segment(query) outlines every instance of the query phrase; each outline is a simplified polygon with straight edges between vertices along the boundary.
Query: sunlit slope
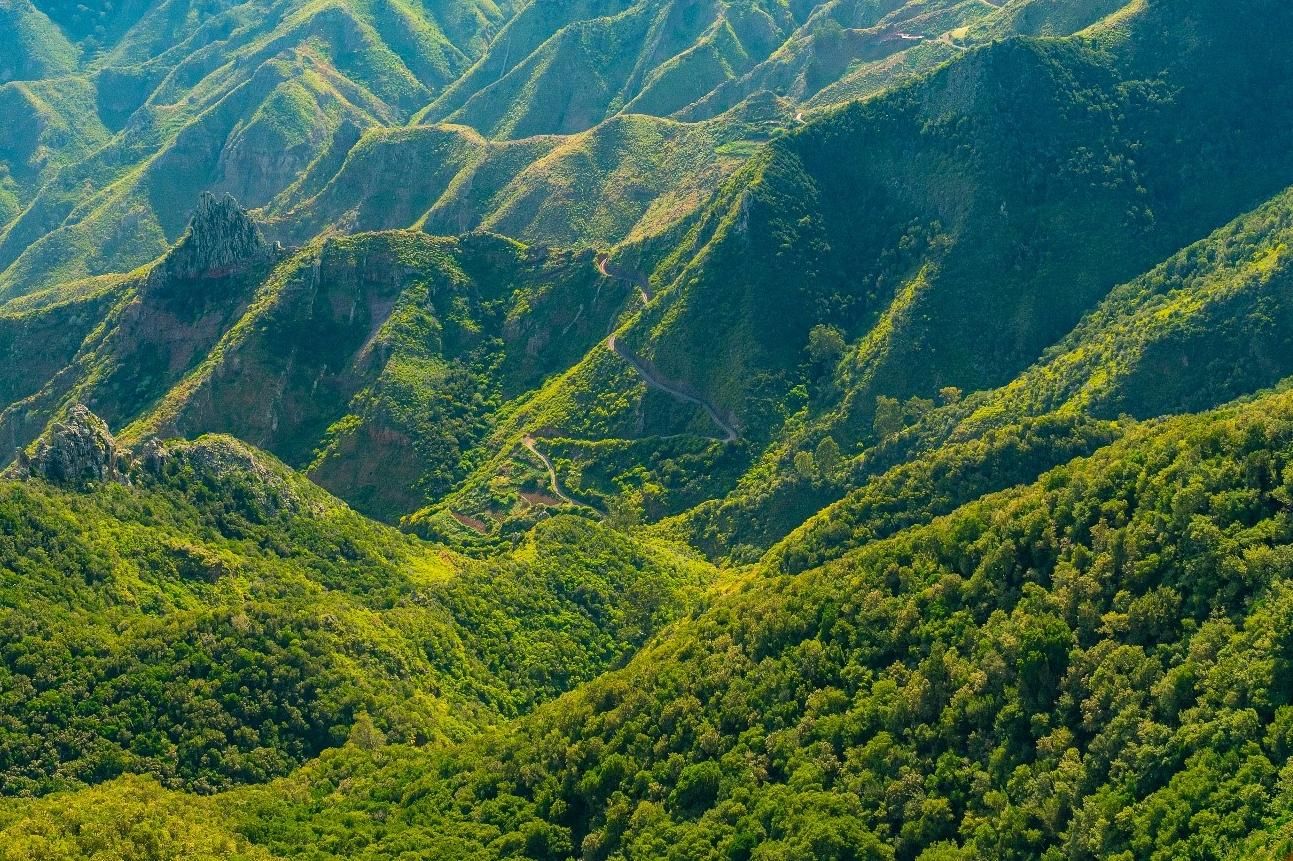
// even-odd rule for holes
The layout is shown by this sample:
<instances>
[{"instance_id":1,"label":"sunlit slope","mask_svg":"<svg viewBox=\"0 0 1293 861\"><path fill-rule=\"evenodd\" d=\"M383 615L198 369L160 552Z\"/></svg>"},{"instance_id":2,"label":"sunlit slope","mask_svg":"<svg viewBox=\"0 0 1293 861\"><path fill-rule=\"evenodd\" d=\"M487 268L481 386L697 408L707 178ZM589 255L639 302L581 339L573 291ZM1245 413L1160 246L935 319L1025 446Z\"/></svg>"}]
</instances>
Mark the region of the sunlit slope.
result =
<instances>
[{"instance_id":1,"label":"sunlit slope","mask_svg":"<svg viewBox=\"0 0 1293 861\"><path fill-rule=\"evenodd\" d=\"M995 495L791 577L761 567L719 582L705 610L669 626L625 666L516 722L455 746L413 749L366 732L282 782L198 801L190 821L278 857L392 857L411 844L442 857L573 857L575 850L664 858L675 845L691 856L747 857L758 846L814 859L1108 856L1142 850L1147 857L1253 858L1278 841L1290 812L1277 775L1288 754L1278 732L1290 704L1279 671L1285 659L1281 621L1287 609L1289 398L1286 392L1222 411L1140 426L1118 442L1048 473L1037 483ZM9 839L63 836L60 808L83 809L87 800L128 810L141 793L153 799L148 820L160 824L176 817L175 797L131 778L87 793L19 803L0 820ZM937 781L912 781L907 774L937 774Z\"/></svg>"},{"instance_id":2,"label":"sunlit slope","mask_svg":"<svg viewBox=\"0 0 1293 861\"><path fill-rule=\"evenodd\" d=\"M718 185L743 161L744 152L728 152L728 145L761 133L758 124L733 117L706 123L686 124L644 116L615 117L585 132L568 136L542 136L512 141L489 141L463 126L419 126L373 129L358 140L339 163L321 161L266 209L269 231L289 242L303 242L324 230L358 231L416 227L433 234L453 235L480 228L545 244L605 246L662 232L703 205Z\"/></svg>"},{"instance_id":3,"label":"sunlit slope","mask_svg":"<svg viewBox=\"0 0 1293 861\"><path fill-rule=\"evenodd\" d=\"M275 777L347 738L354 725L418 744L460 739L597 675L629 654L708 576L705 567L660 545L648 546L589 524L562 519L543 524L513 556L476 564L365 519L275 459L227 436L145 444L128 451L113 441L97 418L77 406L31 449L18 474L0 479L0 611L7 662L0 674L8 726L0 750L0 784L6 794L36 794L105 780L124 772L152 774L167 785L202 792Z\"/></svg>"},{"instance_id":4,"label":"sunlit slope","mask_svg":"<svg viewBox=\"0 0 1293 861\"><path fill-rule=\"evenodd\" d=\"M769 448L733 494L689 511L667 525L717 554L742 543L761 549L827 502L844 494L871 501L901 520L912 512L885 500L896 484L923 482L937 508L965 500L974 494L1016 483L1070 457L1073 445L1090 431L1103 439L1105 422L1204 410L1276 384L1293 372L1289 357L1293 315L1288 302L1290 275L1286 253L1293 202L1287 191L1113 291L1064 338L1015 379L1001 387L970 394L949 390L929 399L890 400L886 416L860 423L852 406L864 341L856 353L846 353L820 384L835 397L827 398ZM815 553L838 553L849 543L839 536L845 525L834 507L813 518ZM797 469L796 459L813 453L826 438L845 447L846 460L829 472ZM913 458L933 469L906 465Z\"/></svg>"},{"instance_id":5,"label":"sunlit slope","mask_svg":"<svg viewBox=\"0 0 1293 861\"><path fill-rule=\"evenodd\" d=\"M296 181L308 167L347 140L353 129L398 123L468 66L491 30L510 12L506 4L381 5L269 0L230 6L208 15L190 16L177 3L89 10L113 21L98 40L111 40L112 49L84 63L74 78L52 90L89 93L78 112L113 132L96 151L51 145L44 156L62 169L19 199L25 212L10 211L0 238L0 294L13 294L64 280L132 268L156 256L181 233L199 191L231 192L250 205L264 204ZM22 145L0 143L0 161L24 165ZM81 14L70 8L68 21Z\"/></svg>"},{"instance_id":6,"label":"sunlit slope","mask_svg":"<svg viewBox=\"0 0 1293 861\"><path fill-rule=\"evenodd\" d=\"M1041 0L996 6L982 2L742 4L640 0L611 7L578 3L395 3L253 0L192 14L183 3L47 4L46 14L16 6L24 28L14 48L41 103L11 105L33 119L14 126L15 141L0 140L0 160L13 178L0 177L0 296L142 265L177 239L198 192L230 193L250 207L265 207L276 237L303 244L324 228L359 230L415 227L451 234L481 226L530 242L608 246L665 232L693 213L741 160L818 109L877 93L959 58L976 45L1017 32L1063 35L1095 21L1112 9L1095 0L1059 9ZM385 190L364 186L366 174L392 168L410 178L407 196L389 207Z\"/></svg>"}]
</instances>

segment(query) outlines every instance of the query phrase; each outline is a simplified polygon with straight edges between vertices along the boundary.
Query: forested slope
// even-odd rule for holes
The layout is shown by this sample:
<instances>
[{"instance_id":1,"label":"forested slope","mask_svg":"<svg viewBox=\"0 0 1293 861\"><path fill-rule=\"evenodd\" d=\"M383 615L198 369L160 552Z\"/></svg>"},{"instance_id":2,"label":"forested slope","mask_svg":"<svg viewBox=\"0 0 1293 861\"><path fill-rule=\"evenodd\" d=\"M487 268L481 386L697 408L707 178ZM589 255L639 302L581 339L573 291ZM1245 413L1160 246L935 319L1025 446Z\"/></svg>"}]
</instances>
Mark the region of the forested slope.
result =
<instances>
[{"instance_id":1,"label":"forested slope","mask_svg":"<svg viewBox=\"0 0 1293 861\"><path fill-rule=\"evenodd\" d=\"M201 7L174 1L0 3L0 859L713 859L717 861L1283 859L1292 851L1293 404L1291 10L1273 0L938 0L499 2L254 0Z\"/></svg>"},{"instance_id":2,"label":"forested slope","mask_svg":"<svg viewBox=\"0 0 1293 861\"><path fill-rule=\"evenodd\" d=\"M98 419L78 406L0 486L0 556L5 730L0 748L0 792L24 795L102 781L125 772L151 774L171 786L207 792L237 783L266 780L345 740L359 716L390 737L421 744L465 737L593 677L626 657L709 577L704 566L659 544L655 550L592 524L556 519L539 527L513 555L479 565L364 519L274 459L226 436L122 449Z\"/></svg>"},{"instance_id":3,"label":"forested slope","mask_svg":"<svg viewBox=\"0 0 1293 861\"><path fill-rule=\"evenodd\" d=\"M221 831L261 845L275 857L389 857L408 845L446 857L761 857L769 851L803 858L1251 857L1264 840L1275 840L1289 813L1279 774L1288 754L1283 728L1291 708L1284 673L1291 407L1286 393L1217 412L1147 424L1092 456L1051 471L1036 484L1001 493L795 576L761 568L729 575L701 615L672 625L628 665L504 729L444 750L385 746L374 736L358 739L279 785L233 793L201 807ZM48 803L10 812L10 840L51 830ZM111 786L107 803L123 805L147 788L132 780ZM140 816L165 819L165 803Z\"/></svg>"}]
</instances>

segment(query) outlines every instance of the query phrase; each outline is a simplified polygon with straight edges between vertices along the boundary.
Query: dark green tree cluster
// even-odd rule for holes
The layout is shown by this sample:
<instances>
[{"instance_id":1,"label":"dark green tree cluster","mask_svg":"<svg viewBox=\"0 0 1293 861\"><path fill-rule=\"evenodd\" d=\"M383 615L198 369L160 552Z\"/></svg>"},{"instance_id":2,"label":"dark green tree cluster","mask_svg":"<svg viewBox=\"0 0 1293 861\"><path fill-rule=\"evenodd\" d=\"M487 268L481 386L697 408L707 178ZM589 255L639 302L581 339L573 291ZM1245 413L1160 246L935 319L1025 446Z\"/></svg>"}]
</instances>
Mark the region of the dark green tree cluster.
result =
<instances>
[{"instance_id":1,"label":"dark green tree cluster","mask_svg":"<svg viewBox=\"0 0 1293 861\"><path fill-rule=\"evenodd\" d=\"M1293 398L1283 394L1221 413L1145 428L1089 458L1051 471L1035 486L1003 493L794 577L767 571L647 649L627 667L526 718L507 733L442 752L369 760L341 755L308 776L319 785L360 778L373 787L334 807L328 799L289 805L260 793L244 828L279 854L308 856L337 838L333 822L346 810L349 852L376 859L417 844L439 857L790 859L1221 859L1290 816L1287 780L1293 712L1290 565L1293 561Z\"/></svg>"},{"instance_id":2,"label":"dark green tree cluster","mask_svg":"<svg viewBox=\"0 0 1293 861\"><path fill-rule=\"evenodd\" d=\"M708 577L707 567L660 548L647 548L596 525L560 518L544 523L513 556L473 563L365 520L272 460L228 439L168 445L155 472L136 470L132 488L113 484L71 494L36 481L0 485L0 793L26 794L101 782L125 773L150 773L169 786L208 791L276 777L348 738L357 714L368 714L392 740L420 743L463 738L483 726L520 713L621 663L688 600L689 593Z\"/></svg>"}]
</instances>

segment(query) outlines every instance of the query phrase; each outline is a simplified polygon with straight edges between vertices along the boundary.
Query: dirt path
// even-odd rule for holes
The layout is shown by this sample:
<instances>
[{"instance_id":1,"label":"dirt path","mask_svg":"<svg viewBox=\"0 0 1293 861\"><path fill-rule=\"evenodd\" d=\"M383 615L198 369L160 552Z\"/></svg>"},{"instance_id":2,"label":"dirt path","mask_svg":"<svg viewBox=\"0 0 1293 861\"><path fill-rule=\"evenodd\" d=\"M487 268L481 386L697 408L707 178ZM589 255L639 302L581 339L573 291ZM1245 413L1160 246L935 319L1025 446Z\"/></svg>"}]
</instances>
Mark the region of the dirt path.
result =
<instances>
[{"instance_id":1,"label":"dirt path","mask_svg":"<svg viewBox=\"0 0 1293 861\"><path fill-rule=\"evenodd\" d=\"M954 41L949 33L944 33L936 40L958 51L963 52L969 51L966 47L958 44Z\"/></svg>"},{"instance_id":2,"label":"dirt path","mask_svg":"<svg viewBox=\"0 0 1293 861\"><path fill-rule=\"evenodd\" d=\"M660 378L647 366L631 353L619 345L616 335L611 335L606 342L607 348L616 355L630 364L648 385L662 391L678 399L701 407L724 434L722 441L726 443L734 442L740 438L735 428L725 419L712 404L700 397L690 394L674 384Z\"/></svg>"},{"instance_id":3,"label":"dirt path","mask_svg":"<svg viewBox=\"0 0 1293 861\"><path fill-rule=\"evenodd\" d=\"M644 304L650 303L651 297L649 281L646 276L639 272L628 270L611 263L609 255L605 254L599 254L596 259L596 265L599 272L605 277L630 282L638 291Z\"/></svg>"},{"instance_id":4,"label":"dirt path","mask_svg":"<svg viewBox=\"0 0 1293 861\"><path fill-rule=\"evenodd\" d=\"M561 491L557 475L551 460L538 449L534 437L528 434L522 440L524 446L540 460L548 472L551 490L557 498L569 504L578 505L575 501Z\"/></svg>"}]
</instances>

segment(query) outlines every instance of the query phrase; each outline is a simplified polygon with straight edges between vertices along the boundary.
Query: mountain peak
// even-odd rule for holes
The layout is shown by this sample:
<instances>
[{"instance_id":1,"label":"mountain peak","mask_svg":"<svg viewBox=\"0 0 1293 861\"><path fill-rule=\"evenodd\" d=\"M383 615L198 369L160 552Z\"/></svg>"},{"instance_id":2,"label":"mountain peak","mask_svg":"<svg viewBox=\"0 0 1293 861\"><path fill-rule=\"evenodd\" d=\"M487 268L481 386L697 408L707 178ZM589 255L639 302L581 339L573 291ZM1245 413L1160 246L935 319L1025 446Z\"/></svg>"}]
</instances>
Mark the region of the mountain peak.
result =
<instances>
[{"instance_id":1,"label":"mountain peak","mask_svg":"<svg viewBox=\"0 0 1293 861\"><path fill-rule=\"evenodd\" d=\"M219 277L244 268L267 262L275 255L275 247L268 243L259 227L246 210L229 194L221 198L205 191L201 196L187 231L178 244L166 257L164 271L169 276L184 278Z\"/></svg>"}]
</instances>

